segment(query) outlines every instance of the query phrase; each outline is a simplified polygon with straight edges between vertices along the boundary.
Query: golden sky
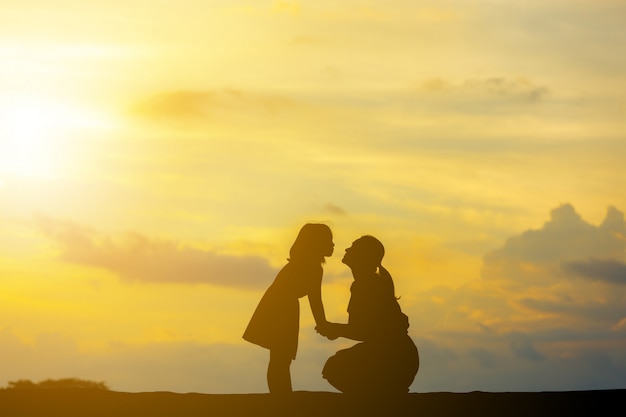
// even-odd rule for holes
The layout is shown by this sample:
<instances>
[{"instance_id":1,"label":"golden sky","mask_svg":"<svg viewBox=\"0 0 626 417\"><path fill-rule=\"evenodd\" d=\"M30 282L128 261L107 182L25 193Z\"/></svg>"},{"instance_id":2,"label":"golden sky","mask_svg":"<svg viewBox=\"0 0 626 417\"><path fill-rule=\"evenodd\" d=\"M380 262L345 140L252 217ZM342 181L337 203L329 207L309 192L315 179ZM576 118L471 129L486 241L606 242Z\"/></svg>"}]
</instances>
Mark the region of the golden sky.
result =
<instances>
[{"instance_id":1,"label":"golden sky","mask_svg":"<svg viewBox=\"0 0 626 417\"><path fill-rule=\"evenodd\" d=\"M626 3L617 0L327 1L137 0L77 1L3 0L0 30L0 386L11 380L75 377L106 381L113 389L130 391L265 392L266 351L240 339L258 300L288 256L288 250L302 223L327 222L335 232L336 254L326 263L323 293L328 318L345 322L351 275L340 261L344 249L363 233L375 235L387 246L386 260L423 361L413 391L621 389L626 379L626 229L624 225L626 157ZM349 341L328 341L316 335L308 305L302 302L300 349L292 368L295 390L333 390L319 375L325 359Z\"/></svg>"}]
</instances>

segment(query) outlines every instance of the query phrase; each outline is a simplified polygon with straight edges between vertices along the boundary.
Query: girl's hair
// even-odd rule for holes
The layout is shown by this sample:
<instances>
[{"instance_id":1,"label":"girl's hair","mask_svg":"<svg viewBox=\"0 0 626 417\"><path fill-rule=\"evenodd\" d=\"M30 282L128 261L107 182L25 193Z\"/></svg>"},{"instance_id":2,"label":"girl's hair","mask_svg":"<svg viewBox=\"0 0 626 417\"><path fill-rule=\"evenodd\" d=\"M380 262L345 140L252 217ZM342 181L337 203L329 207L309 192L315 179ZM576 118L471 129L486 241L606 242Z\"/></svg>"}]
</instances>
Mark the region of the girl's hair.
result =
<instances>
[{"instance_id":1,"label":"girl's hair","mask_svg":"<svg viewBox=\"0 0 626 417\"><path fill-rule=\"evenodd\" d=\"M375 268L378 267L378 272L387 291L391 296L397 299L395 296L395 287L391 276L387 269L382 266L382 260L385 254L385 249L382 243L376 238L369 235L364 235L359 240L364 244L359 248L364 251L362 255L362 260Z\"/></svg>"},{"instance_id":2,"label":"girl's hair","mask_svg":"<svg viewBox=\"0 0 626 417\"><path fill-rule=\"evenodd\" d=\"M332 232L328 225L320 223L306 223L300 230L289 252L289 261L300 261L320 263L324 263L324 252L329 241L332 241Z\"/></svg>"}]
</instances>

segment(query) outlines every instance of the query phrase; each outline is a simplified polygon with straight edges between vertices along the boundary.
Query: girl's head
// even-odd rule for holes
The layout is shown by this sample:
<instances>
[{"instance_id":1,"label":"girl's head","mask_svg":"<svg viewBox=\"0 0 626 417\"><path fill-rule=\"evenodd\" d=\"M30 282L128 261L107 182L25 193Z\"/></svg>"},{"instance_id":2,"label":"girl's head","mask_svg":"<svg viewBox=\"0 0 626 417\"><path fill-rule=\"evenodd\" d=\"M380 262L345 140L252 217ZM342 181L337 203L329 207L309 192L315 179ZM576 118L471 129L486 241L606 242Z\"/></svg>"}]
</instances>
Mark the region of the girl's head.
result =
<instances>
[{"instance_id":1,"label":"girl's head","mask_svg":"<svg viewBox=\"0 0 626 417\"><path fill-rule=\"evenodd\" d=\"M290 260L300 260L320 262L324 262L324 257L332 255L334 248L333 238L331 230L326 224L314 223L307 223L300 230L297 237L290 250Z\"/></svg>"},{"instance_id":2,"label":"girl's head","mask_svg":"<svg viewBox=\"0 0 626 417\"><path fill-rule=\"evenodd\" d=\"M366 235L354 241L351 247L347 249L342 261L343 263L352 268L376 270L376 268L380 267L385 253L384 245L379 240L372 236Z\"/></svg>"}]
</instances>

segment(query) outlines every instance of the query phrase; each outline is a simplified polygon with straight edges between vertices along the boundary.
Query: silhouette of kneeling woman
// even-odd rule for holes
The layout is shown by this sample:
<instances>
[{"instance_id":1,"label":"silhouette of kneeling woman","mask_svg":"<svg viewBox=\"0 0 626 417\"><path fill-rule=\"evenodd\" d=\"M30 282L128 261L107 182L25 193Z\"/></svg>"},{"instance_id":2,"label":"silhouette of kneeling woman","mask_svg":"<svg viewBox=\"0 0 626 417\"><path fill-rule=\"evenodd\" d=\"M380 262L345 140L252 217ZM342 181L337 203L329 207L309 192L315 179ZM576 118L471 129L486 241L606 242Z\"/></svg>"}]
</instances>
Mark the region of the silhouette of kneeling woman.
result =
<instances>
[{"instance_id":1,"label":"silhouette of kneeling woman","mask_svg":"<svg viewBox=\"0 0 626 417\"><path fill-rule=\"evenodd\" d=\"M419 368L419 357L417 348L407 332L409 324L407 315L403 314L394 293L394 285L391 275L381 264L384 253L384 248L381 242L372 236L364 236L354 241L350 248L346 249L342 262L351 268L354 280L351 286L351 296L348 307L349 319L347 324L331 323L316 326L318 333L332 340L338 337L343 337L361 342L351 347L340 351L328 359L323 369L322 376L333 386L343 393L380 395L395 394L406 394Z\"/></svg>"},{"instance_id":2,"label":"silhouette of kneeling woman","mask_svg":"<svg viewBox=\"0 0 626 417\"><path fill-rule=\"evenodd\" d=\"M321 297L321 289L324 258L333 254L334 246L331 229L326 224L307 223L301 229L289 252L288 262L277 275L261 299L243 335L245 340L270 350L270 355L267 373L267 380L270 394L287 394L292 392L290 369L291 361L296 358L299 328L299 298L307 296L316 325L323 327L327 323Z\"/></svg>"}]
</instances>

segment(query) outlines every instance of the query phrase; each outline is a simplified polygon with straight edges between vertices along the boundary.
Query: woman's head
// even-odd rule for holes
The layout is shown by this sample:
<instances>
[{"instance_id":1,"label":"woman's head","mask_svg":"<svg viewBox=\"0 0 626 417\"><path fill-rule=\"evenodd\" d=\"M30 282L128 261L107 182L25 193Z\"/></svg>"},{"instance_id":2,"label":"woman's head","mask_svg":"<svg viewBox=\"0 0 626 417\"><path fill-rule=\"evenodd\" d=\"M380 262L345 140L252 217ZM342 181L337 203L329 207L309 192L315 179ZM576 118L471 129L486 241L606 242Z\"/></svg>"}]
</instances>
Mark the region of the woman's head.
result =
<instances>
[{"instance_id":1,"label":"woman's head","mask_svg":"<svg viewBox=\"0 0 626 417\"><path fill-rule=\"evenodd\" d=\"M326 224L316 223L306 223L300 230L290 250L290 260L304 260L322 262L324 261L324 257L332 255L334 248L333 238L331 230Z\"/></svg>"},{"instance_id":2,"label":"woman's head","mask_svg":"<svg viewBox=\"0 0 626 417\"><path fill-rule=\"evenodd\" d=\"M342 261L345 264L352 268L361 268L374 270L380 266L385 253L384 245L379 240L372 236L366 235L354 241L351 247L347 249Z\"/></svg>"},{"instance_id":3,"label":"woman's head","mask_svg":"<svg viewBox=\"0 0 626 417\"><path fill-rule=\"evenodd\" d=\"M382 262L385 252L384 246L379 240L372 236L366 235L354 241L351 247L347 249L342 262L351 268L355 279L362 272L375 272L378 268L378 274L381 279L382 287L389 296L395 299L395 289L392 277L388 271L382 266Z\"/></svg>"}]
</instances>

